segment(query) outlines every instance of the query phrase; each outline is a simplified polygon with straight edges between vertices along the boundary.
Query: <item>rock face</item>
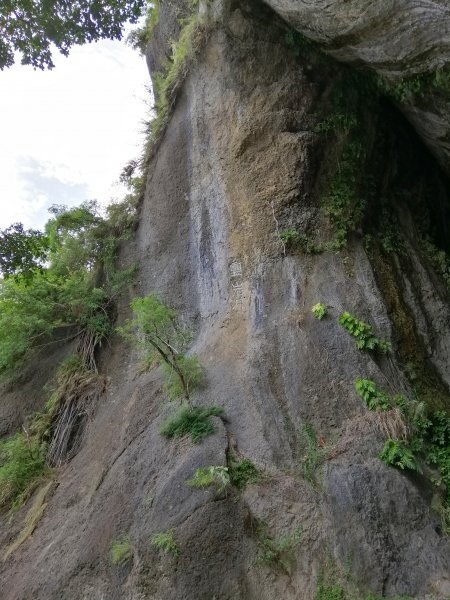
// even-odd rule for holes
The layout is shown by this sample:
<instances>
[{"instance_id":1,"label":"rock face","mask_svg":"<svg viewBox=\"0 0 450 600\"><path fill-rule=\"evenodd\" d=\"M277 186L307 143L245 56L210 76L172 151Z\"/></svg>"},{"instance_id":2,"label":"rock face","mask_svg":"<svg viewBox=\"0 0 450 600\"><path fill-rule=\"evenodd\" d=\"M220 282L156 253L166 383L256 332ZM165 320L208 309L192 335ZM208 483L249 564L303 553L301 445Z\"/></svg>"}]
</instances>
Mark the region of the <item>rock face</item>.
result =
<instances>
[{"instance_id":1,"label":"rock face","mask_svg":"<svg viewBox=\"0 0 450 600\"><path fill-rule=\"evenodd\" d=\"M323 50L338 60L352 65L371 69L393 84L400 84L403 80L447 67L447 81L445 85L434 85L425 79L420 93L407 94L401 103L403 111L446 170L450 174L450 86L448 80L448 69L450 62L450 8L447 0L372 0L365 2L358 0L267 0L268 4L291 25L310 39L318 43Z\"/></svg>"},{"instance_id":2,"label":"rock face","mask_svg":"<svg viewBox=\"0 0 450 600\"><path fill-rule=\"evenodd\" d=\"M319 573L352 586L354 593L442 600L450 596L449 542L432 507L433 491L424 478L389 468L376 457L386 436L377 414L368 412L353 388L356 377L371 378L390 393L411 393L408 368L441 407L448 402L450 330L448 292L419 244L411 198L426 188L434 210L436 239L444 239L449 206L444 177L398 112L381 101L367 111L363 134L376 182L374 198L384 198L392 188L399 192L393 207L403 251L390 254L375 239L370 253L360 231L351 234L345 251L295 252L280 241L279 232L293 226L324 242L334 234L320 203L343 146L340 135L317 133L317 123L329 113L332 95L345 72L313 51L299 51L286 41L286 25L261 3L245 2L225 7L182 88L166 132L151 163L137 235L122 256L124 264L139 263L139 273L132 296L156 291L196 328L193 348L206 370L207 386L194 394L194 404L224 407L225 420L216 419L216 433L197 446L188 438L168 441L158 433L162 420L174 409L165 402L160 371L139 372L139 355L117 339L101 354L101 365L110 378L108 393L92 419L80 452L60 474L44 514L32 536L3 562L0 577L4 600L168 600L289 600L314 598ZM230 454L251 459L265 476L242 491L216 497L211 489L195 490L185 484L198 466L226 465ZM360 351L336 319L344 310L372 324L378 336L393 343L394 352L388 358ZM292 539L301 530L301 540L283 564L263 556L268 540ZM132 540L134 561L123 567L110 564L110 544L125 534ZM176 559L151 546L152 535L174 528L180 554ZM322 467L305 479L305 459L310 428L315 430ZM27 507L10 523L2 521L0 541L6 549L19 533ZM327 305L329 314L322 322L314 318L310 308L319 301ZM295 11L286 4L274 6L289 20ZM381 207L375 203L366 220L375 222ZM127 316L124 301L119 320ZM365 109L366 97L355 100ZM296 1L297 10L310 6ZM448 10L436 2L436 10Z\"/></svg>"}]
</instances>

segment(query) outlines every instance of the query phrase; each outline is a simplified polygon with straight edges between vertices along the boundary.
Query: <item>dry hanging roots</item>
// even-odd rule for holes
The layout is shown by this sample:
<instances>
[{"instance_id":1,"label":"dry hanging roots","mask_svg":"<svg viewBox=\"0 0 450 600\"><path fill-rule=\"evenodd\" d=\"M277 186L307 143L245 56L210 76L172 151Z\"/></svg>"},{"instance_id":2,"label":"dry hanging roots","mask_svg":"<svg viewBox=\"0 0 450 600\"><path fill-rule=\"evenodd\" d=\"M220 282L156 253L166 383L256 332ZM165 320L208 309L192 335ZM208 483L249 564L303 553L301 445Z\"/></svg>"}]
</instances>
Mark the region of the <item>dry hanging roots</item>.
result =
<instances>
[{"instance_id":1,"label":"dry hanging roots","mask_svg":"<svg viewBox=\"0 0 450 600\"><path fill-rule=\"evenodd\" d=\"M398 408L394 408L386 411L376 411L372 413L375 417L375 423L377 427L387 439L399 440L403 439L404 440L408 438L408 428L400 411Z\"/></svg>"},{"instance_id":2,"label":"dry hanging roots","mask_svg":"<svg viewBox=\"0 0 450 600\"><path fill-rule=\"evenodd\" d=\"M106 381L104 377L89 371L82 371L73 373L66 377L57 390L59 399L57 412L53 420L52 437L48 450L47 459L48 466L60 466L63 462L71 459L78 451L81 444L85 423L106 387Z\"/></svg>"}]
</instances>

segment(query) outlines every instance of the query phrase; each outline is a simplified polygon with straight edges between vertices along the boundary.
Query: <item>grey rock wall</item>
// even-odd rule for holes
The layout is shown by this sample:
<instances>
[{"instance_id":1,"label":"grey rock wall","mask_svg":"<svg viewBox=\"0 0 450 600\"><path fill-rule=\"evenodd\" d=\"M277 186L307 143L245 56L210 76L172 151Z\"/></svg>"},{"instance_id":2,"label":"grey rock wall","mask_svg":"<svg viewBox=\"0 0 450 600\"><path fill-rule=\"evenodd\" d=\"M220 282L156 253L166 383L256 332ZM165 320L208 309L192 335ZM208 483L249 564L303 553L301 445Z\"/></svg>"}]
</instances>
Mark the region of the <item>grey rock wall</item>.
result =
<instances>
[{"instance_id":1,"label":"grey rock wall","mask_svg":"<svg viewBox=\"0 0 450 600\"><path fill-rule=\"evenodd\" d=\"M407 252L397 261L370 261L359 235L353 236L345 255L329 252L318 255L285 252L278 235L281 228L300 225L325 235L331 228L319 205L328 170L340 148L337 139L313 133L319 116L327 113L331 90L341 74L338 65L323 65L316 53L298 54L285 43L285 26L272 12L255 2L232 7L210 37L180 93L167 129L150 166L138 232L122 258L126 264L137 262L140 270L131 296L157 291L183 318L195 325L196 337L192 348L205 367L208 385L193 396L194 404L223 406L226 419L216 421L216 434L197 446L188 439L168 440L159 435L159 425L174 408L165 401L160 371L139 372L139 354L115 338L100 360L110 379L108 391L88 427L81 451L60 474L44 515L34 533L0 567L1 596L7 600L289 600L314 598L319 572L332 572L337 580L349 570L358 598L370 591L380 596L409 595L419 599L447 600L450 594L449 542L432 507L433 490L423 478L409 476L384 465L377 457L385 438L376 415L367 411L353 388L357 376L372 378L387 392L411 391L399 358L407 341L393 316L395 307L415 336L424 368L429 365L443 390L449 370L450 319L447 293L416 242L408 203L401 209ZM264 475L262 482L217 498L211 490L193 490L184 483L199 466L226 464L228 451L252 460ZM384 359L360 352L336 319L344 309L373 324L378 336L393 341L394 356ZM301 540L288 567L262 564L257 529L263 521L271 538L278 539L302 528ZM323 470L314 486L302 476L306 445L304 425L314 426L324 456ZM125 567L112 566L109 556L111 542L127 534L133 543L133 562ZM176 560L151 546L152 535L173 528L181 553ZM10 522L0 522L0 541L4 549L16 538L28 506ZM320 323L311 314L311 306L319 301L328 305L329 315ZM411 133L400 147L422 156L417 139ZM415 266L406 270L406 258ZM373 142L368 128L366 143Z\"/></svg>"},{"instance_id":2,"label":"grey rock wall","mask_svg":"<svg viewBox=\"0 0 450 600\"><path fill-rule=\"evenodd\" d=\"M431 72L450 66L450 7L447 0L267 0L268 4L289 23L308 38L318 43L325 52L338 60L355 66L371 69L393 84L400 84L404 79ZM450 100L448 83L445 90L433 89L427 84L421 95L408 95L402 103L402 110L446 170L450 173Z\"/></svg>"}]
</instances>

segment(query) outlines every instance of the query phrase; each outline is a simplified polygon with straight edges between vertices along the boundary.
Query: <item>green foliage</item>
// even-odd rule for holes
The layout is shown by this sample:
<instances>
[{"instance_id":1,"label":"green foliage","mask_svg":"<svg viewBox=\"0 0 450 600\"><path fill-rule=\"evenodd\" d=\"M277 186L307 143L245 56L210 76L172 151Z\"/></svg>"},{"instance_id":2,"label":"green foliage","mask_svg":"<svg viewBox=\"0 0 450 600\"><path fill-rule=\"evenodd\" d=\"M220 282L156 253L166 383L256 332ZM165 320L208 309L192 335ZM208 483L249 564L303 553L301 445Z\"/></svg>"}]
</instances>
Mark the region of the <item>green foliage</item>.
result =
<instances>
[{"instance_id":1,"label":"green foliage","mask_svg":"<svg viewBox=\"0 0 450 600\"><path fill-rule=\"evenodd\" d=\"M446 501L447 510L450 506L450 417L443 411L436 411L430 416L429 425L426 430L424 437L424 447L426 454L427 461L436 467L439 473L439 478L433 482L436 484L445 486L447 494Z\"/></svg>"},{"instance_id":2,"label":"green foliage","mask_svg":"<svg viewBox=\"0 0 450 600\"><path fill-rule=\"evenodd\" d=\"M329 217L336 233L336 238L332 245L332 250L341 250L346 244L349 233L358 227L363 217L367 202L359 193L359 180L365 159L365 152L360 140L350 139L345 143L343 152L340 158L337 170L329 185L328 190L323 199L325 212Z\"/></svg>"},{"instance_id":3,"label":"green foliage","mask_svg":"<svg viewBox=\"0 0 450 600\"><path fill-rule=\"evenodd\" d=\"M171 528L165 532L161 532L156 534L152 537L151 544L155 547L162 550L167 553L170 554L176 558L180 554L180 550L176 542L175 537L175 528Z\"/></svg>"},{"instance_id":4,"label":"green foliage","mask_svg":"<svg viewBox=\"0 0 450 600\"><path fill-rule=\"evenodd\" d=\"M298 241L300 235L298 231L294 228L288 228L279 232L279 237L282 242L287 245L295 242Z\"/></svg>"},{"instance_id":5,"label":"green foliage","mask_svg":"<svg viewBox=\"0 0 450 600\"><path fill-rule=\"evenodd\" d=\"M202 488L211 486L215 486L218 494L222 494L230 483L229 468L222 466L210 466L208 467L201 467L196 469L193 478L186 481L187 485L196 488Z\"/></svg>"},{"instance_id":6,"label":"green foliage","mask_svg":"<svg viewBox=\"0 0 450 600\"><path fill-rule=\"evenodd\" d=\"M26 0L12 0L7 2L2 2L0 8L0 29L2 33L0 40L0 69L13 65L15 61L15 53L20 54L22 64L28 64L41 69L54 67L51 54L54 46L64 55L68 55L71 46L97 41L101 39L121 39L126 22L136 23L145 4L145 0L101 0L94 2L87 0L73 0L69 2L62 0L37 0L33 2Z\"/></svg>"},{"instance_id":7,"label":"green foliage","mask_svg":"<svg viewBox=\"0 0 450 600\"><path fill-rule=\"evenodd\" d=\"M87 202L72 209L57 206L52 208L53 218L47 223L45 236L47 252L47 264L36 270L27 269L27 277L19 276L0 282L0 374L14 375L17 370L29 357L33 349L51 343L53 334L57 332L71 338L90 333L97 344L111 332L111 311L114 300L122 288L133 276L132 270L118 272L115 268L115 255L122 236L116 231L114 221L109 218L105 219L100 216L96 202ZM117 205L114 214L115 219L119 211Z\"/></svg>"},{"instance_id":8,"label":"green foliage","mask_svg":"<svg viewBox=\"0 0 450 600\"><path fill-rule=\"evenodd\" d=\"M160 433L168 438L177 437L181 437L187 434L190 434L193 442L197 443L202 441L206 437L214 433L215 429L209 418L211 416L220 416L223 412L223 408L213 407L199 407L181 406L175 414L168 418L161 426Z\"/></svg>"},{"instance_id":9,"label":"green foliage","mask_svg":"<svg viewBox=\"0 0 450 600\"><path fill-rule=\"evenodd\" d=\"M428 235L421 235L419 241L428 258L437 272L442 278L449 289L450 289L450 259L447 253L436 246Z\"/></svg>"},{"instance_id":10,"label":"green foliage","mask_svg":"<svg viewBox=\"0 0 450 600\"><path fill-rule=\"evenodd\" d=\"M388 439L385 444L380 454L380 459L387 464L404 470L405 469L421 472L421 470L415 458L414 454L405 441Z\"/></svg>"},{"instance_id":11,"label":"green foliage","mask_svg":"<svg viewBox=\"0 0 450 600\"><path fill-rule=\"evenodd\" d=\"M326 245L317 244L305 233L298 232L296 228L287 228L279 232L278 236L281 242L290 250L297 250L304 253L311 254L319 254L328 249Z\"/></svg>"},{"instance_id":12,"label":"green foliage","mask_svg":"<svg viewBox=\"0 0 450 600\"><path fill-rule=\"evenodd\" d=\"M313 314L316 319L321 320L327 315L327 308L325 304L321 303L316 303L312 308L311 310Z\"/></svg>"},{"instance_id":13,"label":"green foliage","mask_svg":"<svg viewBox=\"0 0 450 600\"><path fill-rule=\"evenodd\" d=\"M187 357L183 353L192 338L191 330L179 321L176 311L161 302L156 294L151 294L143 298L135 298L131 305L133 312L133 320L127 320L123 327L118 328L118 332L130 341L145 351L145 360L147 364L162 364L166 383L166 390L171 400L182 396L190 404L190 392L201 384L203 375L201 365L197 357L193 355Z\"/></svg>"},{"instance_id":14,"label":"green foliage","mask_svg":"<svg viewBox=\"0 0 450 600\"><path fill-rule=\"evenodd\" d=\"M261 563L280 569L289 574L295 555L295 549L301 543L302 526L298 526L294 530L283 535L277 539L275 539L268 535L266 523L259 523L257 530L258 543L261 551L259 559Z\"/></svg>"},{"instance_id":15,"label":"green foliage","mask_svg":"<svg viewBox=\"0 0 450 600\"><path fill-rule=\"evenodd\" d=\"M385 354L389 353L391 350L390 342L382 341L374 334L372 326L355 318L346 311L339 316L339 323L347 332L355 338L357 347L361 350L373 350Z\"/></svg>"},{"instance_id":16,"label":"green foliage","mask_svg":"<svg viewBox=\"0 0 450 600\"><path fill-rule=\"evenodd\" d=\"M26 231L21 223L17 223L0 232L0 269L5 279L11 276L22 277L29 280L36 271L42 271L44 262L47 256L48 250L48 238L42 232L30 229Z\"/></svg>"},{"instance_id":17,"label":"green foliage","mask_svg":"<svg viewBox=\"0 0 450 600\"><path fill-rule=\"evenodd\" d=\"M394 407L398 408L407 424L409 433L408 439L388 439L383 447L380 457L385 463L398 468L422 472L421 463L424 463L438 472L439 476L431 479L434 484L446 490L446 496L443 507L444 512L450 504L450 418L445 411L428 412L424 402L409 400L402 395L397 394L391 398L385 393L379 390L373 381L358 378L355 383L355 388L370 410L379 410L384 411Z\"/></svg>"},{"instance_id":18,"label":"green foliage","mask_svg":"<svg viewBox=\"0 0 450 600\"><path fill-rule=\"evenodd\" d=\"M127 39L127 41L134 49L138 50L143 55L145 55L146 49L152 37L154 29L159 21L160 11L160 5L159 0L155 0L147 6L147 11L144 25L133 30L132 30Z\"/></svg>"},{"instance_id":19,"label":"green foliage","mask_svg":"<svg viewBox=\"0 0 450 600\"><path fill-rule=\"evenodd\" d=\"M154 74L153 78L155 98L156 117L150 125L152 138L156 139L165 127L175 99L178 88L186 76L200 49L209 29L207 17L200 15L197 8L193 6L194 14L184 21L178 41L173 42L171 56L167 67L164 73Z\"/></svg>"},{"instance_id":20,"label":"green foliage","mask_svg":"<svg viewBox=\"0 0 450 600\"><path fill-rule=\"evenodd\" d=\"M314 600L354 600L355 594L350 594L345 591L343 586L340 582L336 581L336 575L325 579L322 572L320 572L317 580L316 589ZM364 600L383 600L384 596L382 597L376 596L370 592L364 596ZM390 600L414 600L412 597L396 597L398 596L390 598Z\"/></svg>"},{"instance_id":21,"label":"green foliage","mask_svg":"<svg viewBox=\"0 0 450 600\"><path fill-rule=\"evenodd\" d=\"M389 410L391 407L388 396L383 392L379 390L374 382L370 380L358 378L355 382L355 387L357 392L363 399L370 410L383 410L381 411Z\"/></svg>"},{"instance_id":22,"label":"green foliage","mask_svg":"<svg viewBox=\"0 0 450 600\"><path fill-rule=\"evenodd\" d=\"M338 583L326 583L324 580L323 575L324 574L320 573L318 578L314 600L346 600L347 597L342 586Z\"/></svg>"},{"instance_id":23,"label":"green foliage","mask_svg":"<svg viewBox=\"0 0 450 600\"><path fill-rule=\"evenodd\" d=\"M133 549L132 544L130 538L127 536L114 541L111 545L110 554L111 562L115 565L122 566L126 564L132 559L133 555Z\"/></svg>"},{"instance_id":24,"label":"green foliage","mask_svg":"<svg viewBox=\"0 0 450 600\"><path fill-rule=\"evenodd\" d=\"M13 509L17 509L25 502L32 490L37 478L45 475L48 470L45 461L47 445L38 438L30 436L27 432L23 431L0 441L0 509L9 506Z\"/></svg>"},{"instance_id":25,"label":"green foliage","mask_svg":"<svg viewBox=\"0 0 450 600\"><path fill-rule=\"evenodd\" d=\"M306 450L301 462L301 470L303 478L307 481L314 487L318 487L317 473L323 462L324 458L324 453L323 449L319 447L315 430L311 424L306 424L301 428L306 440Z\"/></svg>"},{"instance_id":26,"label":"green foliage","mask_svg":"<svg viewBox=\"0 0 450 600\"><path fill-rule=\"evenodd\" d=\"M244 489L247 485L261 483L262 476L254 464L248 459L244 459L240 461L236 461L230 458L229 463L229 475L231 484L240 489Z\"/></svg>"},{"instance_id":27,"label":"green foliage","mask_svg":"<svg viewBox=\"0 0 450 600\"><path fill-rule=\"evenodd\" d=\"M176 372L172 364L163 363L163 372L166 380L165 387L166 392L170 400L174 400L181 397L188 399L185 393L184 385L186 385L188 392L200 387L204 379L204 375L202 366L197 356L193 355L188 356L179 355L175 357L177 368ZM178 375L182 372L182 378Z\"/></svg>"},{"instance_id":28,"label":"green foliage","mask_svg":"<svg viewBox=\"0 0 450 600\"><path fill-rule=\"evenodd\" d=\"M377 78L377 84L380 90L386 93L395 100L400 103L404 103L414 97L422 98L428 93L440 93L446 97L450 97L450 69L448 65L444 67L428 73L424 73L405 78L404 80L396 84L391 84L381 77Z\"/></svg>"},{"instance_id":29,"label":"green foliage","mask_svg":"<svg viewBox=\"0 0 450 600\"><path fill-rule=\"evenodd\" d=\"M330 114L327 118L320 122L314 127L313 131L317 133L325 133L338 130L348 133L357 126L357 121L354 115L346 112L341 112L337 111Z\"/></svg>"}]
</instances>

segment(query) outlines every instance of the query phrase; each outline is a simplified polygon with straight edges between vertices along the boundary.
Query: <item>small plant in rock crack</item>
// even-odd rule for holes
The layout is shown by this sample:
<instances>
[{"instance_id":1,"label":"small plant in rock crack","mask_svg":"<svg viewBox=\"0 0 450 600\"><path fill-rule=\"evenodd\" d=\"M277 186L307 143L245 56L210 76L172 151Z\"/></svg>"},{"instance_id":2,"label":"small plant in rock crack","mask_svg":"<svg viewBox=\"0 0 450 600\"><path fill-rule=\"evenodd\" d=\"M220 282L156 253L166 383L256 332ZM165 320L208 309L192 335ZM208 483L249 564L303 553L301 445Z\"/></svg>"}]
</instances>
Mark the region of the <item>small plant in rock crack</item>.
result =
<instances>
[{"instance_id":1,"label":"small plant in rock crack","mask_svg":"<svg viewBox=\"0 0 450 600\"><path fill-rule=\"evenodd\" d=\"M261 551L259 559L259 563L268 565L276 569L280 569L286 573L290 572L295 556L295 549L300 544L302 532L302 526L297 526L294 530L283 535L277 539L275 539L268 535L266 523L261 522L258 524L257 533L258 542Z\"/></svg>"},{"instance_id":2,"label":"small plant in rock crack","mask_svg":"<svg viewBox=\"0 0 450 600\"><path fill-rule=\"evenodd\" d=\"M172 528L164 532L161 532L156 534L152 537L151 544L158 549L160 549L176 558L180 555L180 550L176 542L175 537L175 528Z\"/></svg>"},{"instance_id":3,"label":"small plant in rock crack","mask_svg":"<svg viewBox=\"0 0 450 600\"><path fill-rule=\"evenodd\" d=\"M306 441L306 448L301 463L301 472L304 479L310 483L313 487L320 488L320 485L318 481L318 472L323 462L325 450L319 446L315 430L311 424L305 424L302 428L302 433L304 434Z\"/></svg>"},{"instance_id":4,"label":"small plant in rock crack","mask_svg":"<svg viewBox=\"0 0 450 600\"><path fill-rule=\"evenodd\" d=\"M240 461L236 461L235 459L229 457L229 472L231 484L240 489L244 489L247 485L260 483L262 479L262 475L253 462L246 458Z\"/></svg>"},{"instance_id":5,"label":"small plant in rock crack","mask_svg":"<svg viewBox=\"0 0 450 600\"><path fill-rule=\"evenodd\" d=\"M217 494L222 494L230 484L230 477L228 467L222 466L210 466L206 467L201 467L196 469L193 477L185 482L192 488L203 488L213 486L215 486Z\"/></svg>"},{"instance_id":6,"label":"small plant in rock crack","mask_svg":"<svg viewBox=\"0 0 450 600\"><path fill-rule=\"evenodd\" d=\"M175 437L182 437L183 435L190 434L193 442L197 443L202 441L206 437L214 433L215 429L214 425L210 422L209 417L222 415L224 409L217 407L198 407L182 406L161 425L160 433L166 437L170 438Z\"/></svg>"},{"instance_id":7,"label":"small plant in rock crack","mask_svg":"<svg viewBox=\"0 0 450 600\"><path fill-rule=\"evenodd\" d=\"M389 465L394 466L402 470L411 470L421 472L421 468L417 462L413 452L408 446L407 442L400 440L387 439L379 456L382 461Z\"/></svg>"},{"instance_id":8,"label":"small plant in rock crack","mask_svg":"<svg viewBox=\"0 0 450 600\"><path fill-rule=\"evenodd\" d=\"M183 325L180 321L175 310L162 303L156 294L151 294L143 298L135 298L131 305L134 315L133 320L127 320L123 327L119 327L117 331L126 339L143 349L145 353L145 361L147 365L156 364L162 364L164 376L166 381L165 389L170 399L182 398L191 405L190 395L193 389L201 385L203 377L203 370L197 357L193 355L185 357L184 352L192 339L192 334L189 328Z\"/></svg>"},{"instance_id":9,"label":"small plant in rock crack","mask_svg":"<svg viewBox=\"0 0 450 600\"><path fill-rule=\"evenodd\" d=\"M122 566L126 564L132 559L133 553L133 549L130 538L126 536L112 542L111 546L110 553L111 562L115 565Z\"/></svg>"},{"instance_id":10,"label":"small plant in rock crack","mask_svg":"<svg viewBox=\"0 0 450 600\"><path fill-rule=\"evenodd\" d=\"M279 235L279 238L284 244L289 245L294 244L298 241L299 241L301 235L296 229L291 227L292 228L287 228L279 232L278 237Z\"/></svg>"},{"instance_id":11,"label":"small plant in rock crack","mask_svg":"<svg viewBox=\"0 0 450 600\"><path fill-rule=\"evenodd\" d=\"M391 350L391 346L389 342L381 340L375 335L372 326L355 318L346 311L339 316L339 323L351 336L355 338L358 349L363 350L373 350L387 355Z\"/></svg>"},{"instance_id":12,"label":"small plant in rock crack","mask_svg":"<svg viewBox=\"0 0 450 600\"><path fill-rule=\"evenodd\" d=\"M321 320L327 315L327 308L325 304L321 303L317 303L312 307L311 311L313 315L316 319Z\"/></svg>"},{"instance_id":13,"label":"small plant in rock crack","mask_svg":"<svg viewBox=\"0 0 450 600\"><path fill-rule=\"evenodd\" d=\"M355 382L355 387L357 392L363 399L370 410L380 410L385 411L391 408L389 397L383 392L379 390L374 382L370 380L358 378Z\"/></svg>"}]
</instances>

